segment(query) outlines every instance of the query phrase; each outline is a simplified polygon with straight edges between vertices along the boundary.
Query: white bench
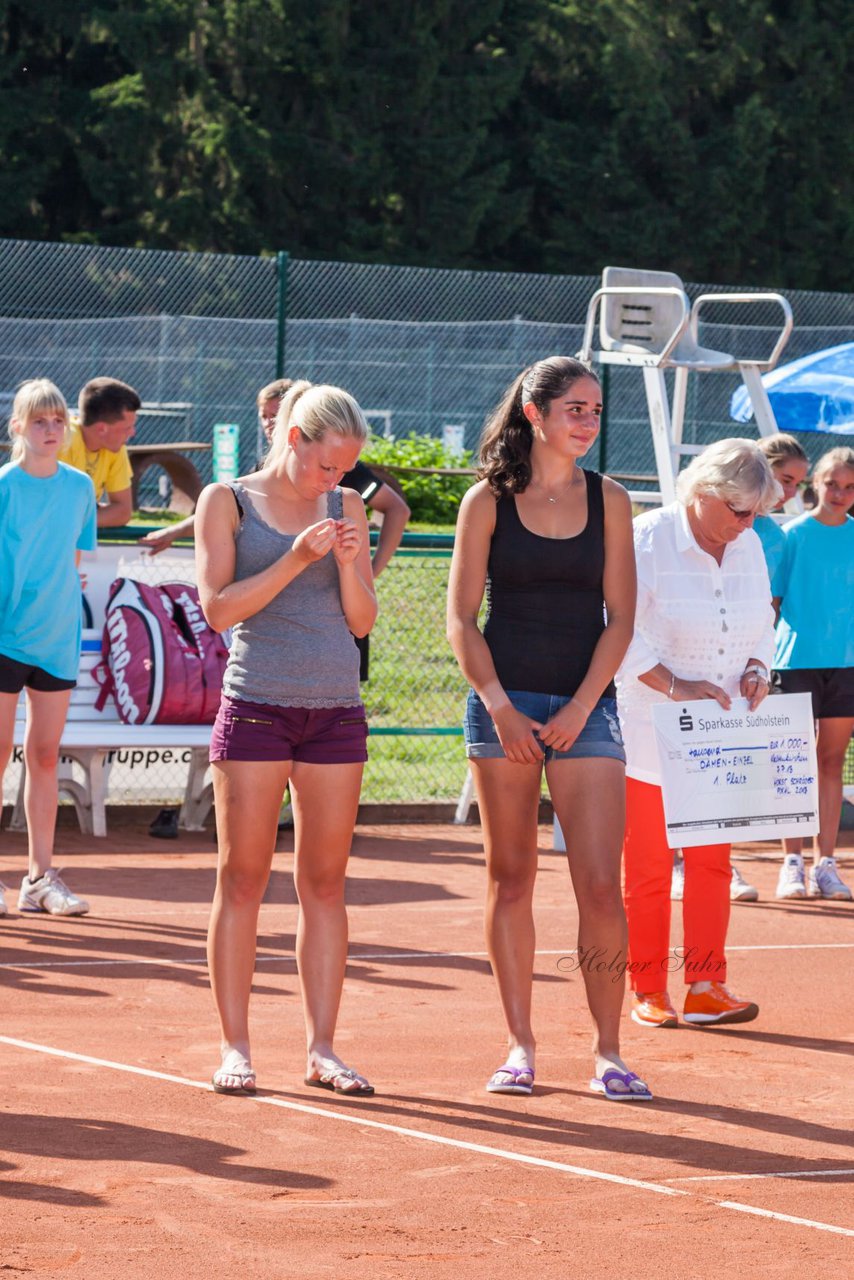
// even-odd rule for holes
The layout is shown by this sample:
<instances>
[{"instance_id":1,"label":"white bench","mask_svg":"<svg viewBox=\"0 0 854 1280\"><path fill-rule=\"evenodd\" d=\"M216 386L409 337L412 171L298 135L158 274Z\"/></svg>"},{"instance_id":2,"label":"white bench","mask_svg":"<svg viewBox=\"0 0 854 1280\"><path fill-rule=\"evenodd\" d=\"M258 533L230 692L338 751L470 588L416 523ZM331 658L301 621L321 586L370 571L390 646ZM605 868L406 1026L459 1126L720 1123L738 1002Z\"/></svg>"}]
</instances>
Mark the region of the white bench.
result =
<instances>
[{"instance_id":1,"label":"white bench","mask_svg":"<svg viewBox=\"0 0 854 1280\"><path fill-rule=\"evenodd\" d=\"M61 740L60 752L65 761L75 761L83 771L83 783L70 776L69 764L60 763L59 790L73 801L81 831L96 837L106 837L106 801L113 753L124 750L162 750L172 748L189 751L188 774L178 825L187 830L201 830L212 803L212 787L205 782L212 725L131 725L120 722L112 697L108 697L102 711L95 710L95 702L99 689L91 672L101 658L101 633L97 630L84 630L77 688L72 693L68 717ZM25 830L23 803L24 771L23 768L11 823L11 829ZM23 694L17 709L14 737L14 746L23 746L25 723L25 704Z\"/></svg>"}]
</instances>

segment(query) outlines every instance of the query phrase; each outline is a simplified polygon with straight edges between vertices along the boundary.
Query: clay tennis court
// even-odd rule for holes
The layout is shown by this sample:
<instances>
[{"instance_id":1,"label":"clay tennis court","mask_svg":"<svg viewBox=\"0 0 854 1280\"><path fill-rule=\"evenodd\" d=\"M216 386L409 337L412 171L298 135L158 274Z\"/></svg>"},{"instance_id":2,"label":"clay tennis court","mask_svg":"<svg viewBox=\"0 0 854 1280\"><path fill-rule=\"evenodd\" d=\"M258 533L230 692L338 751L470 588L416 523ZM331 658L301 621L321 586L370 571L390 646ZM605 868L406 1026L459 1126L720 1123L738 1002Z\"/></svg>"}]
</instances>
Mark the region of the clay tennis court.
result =
<instances>
[{"instance_id":1,"label":"clay tennis court","mask_svg":"<svg viewBox=\"0 0 854 1280\"><path fill-rule=\"evenodd\" d=\"M503 1058L502 1020L483 946L480 829L430 825L359 827L351 867L351 956L336 1048L377 1086L374 1099L343 1099L303 1086L304 1041L293 953L296 910L290 875L291 837L283 836L261 919L252 1026L259 1090L256 1099L216 1097L208 1084L217 1059L217 1029L204 965L204 936L214 880L215 844L210 832L161 843L112 819L107 840L94 842L64 825L56 861L93 909L83 920L20 916L10 892L10 916L0 924L4 994L0 1049L4 1100L0 1271L6 1276L234 1278L567 1276L690 1277L851 1274L854 1243L853 907L848 903L775 901L777 861L768 845L736 850L740 867L760 889L760 903L734 906L730 937L730 984L761 1005L759 1021L742 1027L651 1031L625 1020L624 1055L656 1091L652 1104L614 1104L588 1092L590 1029L580 974L571 968L576 918L563 855L550 851L550 830L541 829L535 1010L539 1039L537 1088L530 1099L486 1095L483 1084ZM17 887L24 863L25 837L5 832L0 878ZM839 854L842 877L854 874L850 831Z\"/></svg>"}]
</instances>

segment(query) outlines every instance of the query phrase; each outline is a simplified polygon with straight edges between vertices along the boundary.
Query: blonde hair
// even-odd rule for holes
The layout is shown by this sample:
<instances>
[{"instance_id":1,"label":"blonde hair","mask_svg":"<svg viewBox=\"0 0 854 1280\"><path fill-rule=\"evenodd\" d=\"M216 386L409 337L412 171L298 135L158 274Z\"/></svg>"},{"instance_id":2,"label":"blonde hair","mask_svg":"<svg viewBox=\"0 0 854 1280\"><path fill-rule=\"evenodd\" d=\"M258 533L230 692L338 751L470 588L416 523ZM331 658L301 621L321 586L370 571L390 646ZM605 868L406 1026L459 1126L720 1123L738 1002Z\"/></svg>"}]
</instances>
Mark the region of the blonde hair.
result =
<instances>
[{"instance_id":1,"label":"blonde hair","mask_svg":"<svg viewBox=\"0 0 854 1280\"><path fill-rule=\"evenodd\" d=\"M8 427L9 436L12 442L11 449L11 461L18 461L23 456L25 448L22 433L33 418L41 412L61 411L65 422L65 440L67 444L69 414L66 401L59 389L49 380L45 378L27 380L19 386L14 399Z\"/></svg>"},{"instance_id":2,"label":"blonde hair","mask_svg":"<svg viewBox=\"0 0 854 1280\"><path fill-rule=\"evenodd\" d=\"M272 436L271 446L267 461L272 464L283 455L287 447L290 426L296 426L304 438L311 442L319 442L329 432L364 442L368 437L369 429L362 410L354 398L341 388L325 384L313 385L306 381L298 381L293 384L280 403Z\"/></svg>"},{"instance_id":3,"label":"blonde hair","mask_svg":"<svg viewBox=\"0 0 854 1280\"><path fill-rule=\"evenodd\" d=\"M782 488L772 472L769 462L761 448L754 442L745 438L737 437L717 441L693 458L691 462L677 477L676 486L677 497L686 507L700 493L710 493L740 508L751 508L763 514L772 509L782 496Z\"/></svg>"},{"instance_id":4,"label":"blonde hair","mask_svg":"<svg viewBox=\"0 0 854 1280\"><path fill-rule=\"evenodd\" d=\"M813 482L837 466L842 466L854 470L854 448L847 446L838 446L822 454L814 466L812 478Z\"/></svg>"},{"instance_id":5,"label":"blonde hair","mask_svg":"<svg viewBox=\"0 0 854 1280\"><path fill-rule=\"evenodd\" d=\"M772 468L787 462L794 461L808 463L808 456L798 440L792 435L785 433L776 433L770 436L761 437L757 443Z\"/></svg>"}]
</instances>

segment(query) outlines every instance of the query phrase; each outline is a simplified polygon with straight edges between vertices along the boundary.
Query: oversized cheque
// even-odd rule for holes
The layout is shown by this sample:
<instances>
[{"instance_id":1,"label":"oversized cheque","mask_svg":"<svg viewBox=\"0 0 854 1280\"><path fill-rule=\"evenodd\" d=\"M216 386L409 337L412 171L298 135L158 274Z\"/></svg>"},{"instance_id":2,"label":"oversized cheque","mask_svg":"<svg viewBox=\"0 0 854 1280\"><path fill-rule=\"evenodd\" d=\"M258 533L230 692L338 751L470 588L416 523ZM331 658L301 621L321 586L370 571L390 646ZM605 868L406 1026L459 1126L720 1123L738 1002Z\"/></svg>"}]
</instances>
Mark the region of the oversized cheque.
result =
<instances>
[{"instance_id":1,"label":"oversized cheque","mask_svg":"<svg viewBox=\"0 0 854 1280\"><path fill-rule=\"evenodd\" d=\"M813 834L818 828L815 738L810 696L805 693L769 697L752 713L745 698L734 699L728 712L711 700L660 703L653 706L653 719L660 762L668 842L673 848L745 840L761 840Z\"/></svg>"}]
</instances>

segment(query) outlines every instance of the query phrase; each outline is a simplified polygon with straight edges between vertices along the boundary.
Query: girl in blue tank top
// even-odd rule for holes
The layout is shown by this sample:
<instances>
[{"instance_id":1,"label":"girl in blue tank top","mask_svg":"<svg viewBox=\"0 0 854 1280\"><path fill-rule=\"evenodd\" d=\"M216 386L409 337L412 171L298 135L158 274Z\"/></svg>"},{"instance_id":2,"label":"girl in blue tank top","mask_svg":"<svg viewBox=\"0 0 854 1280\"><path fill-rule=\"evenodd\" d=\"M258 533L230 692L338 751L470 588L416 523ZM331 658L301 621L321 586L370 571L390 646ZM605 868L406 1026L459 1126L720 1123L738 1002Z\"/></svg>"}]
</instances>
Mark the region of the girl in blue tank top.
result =
<instances>
[{"instance_id":1,"label":"girl in blue tank top","mask_svg":"<svg viewBox=\"0 0 854 1280\"><path fill-rule=\"evenodd\" d=\"M619 1057L619 1029L625 977L627 937L620 878L624 817L624 757L612 681L631 639L635 604L635 566L629 495L613 481L577 466L598 436L602 406L600 382L578 360L554 356L534 364L516 379L485 428L481 443L481 477L461 503L449 586L448 635L471 689L465 717L466 744L484 828L488 877L487 940L508 1030L509 1053L486 1085L488 1093L530 1094L534 1083L535 1043L531 1022L532 977L535 946L532 900L537 864L537 818L543 768L557 817L566 837L569 867L579 911L578 952L569 963L581 971L594 1024L592 1090L614 1100L649 1100L651 1091ZM489 609L482 632L477 620L485 592Z\"/></svg>"},{"instance_id":2,"label":"girl in blue tank top","mask_svg":"<svg viewBox=\"0 0 854 1280\"><path fill-rule=\"evenodd\" d=\"M212 733L211 756L219 851L218 873L208 938L210 976L221 1026L221 1063L211 1080L217 1093L255 1093L248 1032L248 1005L254 969L258 913L271 868L283 792L290 787L295 826L295 885L299 903L297 957L307 1038L305 1084L349 1095L372 1095L373 1087L334 1053L333 1042L348 950L344 884L366 753L367 726L358 686L359 656L352 637L368 634L376 617L366 517L359 494L339 487L340 478L355 465L368 433L364 416L353 398L338 388L296 382L281 401L269 456L261 469L231 485L212 484L201 495L196 516L197 573L201 602L208 621L217 631L234 628L220 711Z\"/></svg>"}]
</instances>

